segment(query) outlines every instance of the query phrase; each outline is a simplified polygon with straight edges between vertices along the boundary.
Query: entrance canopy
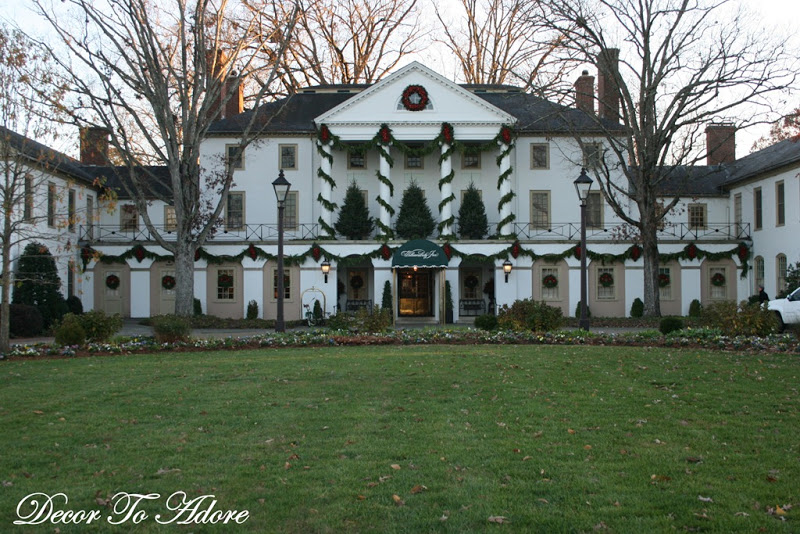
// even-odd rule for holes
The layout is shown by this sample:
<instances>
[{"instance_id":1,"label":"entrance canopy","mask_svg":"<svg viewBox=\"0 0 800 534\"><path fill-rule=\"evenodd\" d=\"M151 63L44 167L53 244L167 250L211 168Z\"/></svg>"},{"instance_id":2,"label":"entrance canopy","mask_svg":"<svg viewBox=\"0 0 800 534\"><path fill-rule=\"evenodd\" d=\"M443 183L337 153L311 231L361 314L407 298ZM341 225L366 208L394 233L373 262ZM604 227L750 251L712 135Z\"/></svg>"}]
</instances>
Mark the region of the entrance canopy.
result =
<instances>
[{"instance_id":1,"label":"entrance canopy","mask_svg":"<svg viewBox=\"0 0 800 534\"><path fill-rule=\"evenodd\" d=\"M430 241L422 239L417 239L406 243L396 250L393 256L392 263L392 268L442 268L446 267L448 263L448 259L441 247Z\"/></svg>"}]
</instances>

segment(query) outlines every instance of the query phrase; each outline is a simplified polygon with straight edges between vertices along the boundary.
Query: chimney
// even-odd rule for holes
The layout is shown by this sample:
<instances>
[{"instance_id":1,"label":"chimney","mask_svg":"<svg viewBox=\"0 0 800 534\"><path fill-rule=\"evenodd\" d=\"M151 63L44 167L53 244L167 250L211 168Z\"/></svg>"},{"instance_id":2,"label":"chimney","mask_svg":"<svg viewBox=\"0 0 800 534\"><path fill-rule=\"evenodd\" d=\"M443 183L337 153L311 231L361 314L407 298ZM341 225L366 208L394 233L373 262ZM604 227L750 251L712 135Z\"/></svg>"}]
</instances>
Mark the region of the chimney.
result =
<instances>
[{"instance_id":1,"label":"chimney","mask_svg":"<svg viewBox=\"0 0 800 534\"><path fill-rule=\"evenodd\" d=\"M229 118L235 115L242 113L244 109L243 100L243 88L241 83L241 79L238 78L236 72L232 72L227 80L224 89L227 91L220 97L224 99L227 98L224 110L224 118Z\"/></svg>"},{"instance_id":2,"label":"chimney","mask_svg":"<svg viewBox=\"0 0 800 534\"><path fill-rule=\"evenodd\" d=\"M736 160L735 151L735 136L736 128L733 123L712 123L706 126L706 135L707 165L711 166L734 162Z\"/></svg>"},{"instance_id":3,"label":"chimney","mask_svg":"<svg viewBox=\"0 0 800 534\"><path fill-rule=\"evenodd\" d=\"M598 112L600 117L619 122L620 118L619 106L620 108L619 89L616 81L619 75L619 49L609 48L604 50L597 56L598 76L598 91L599 107Z\"/></svg>"},{"instance_id":4,"label":"chimney","mask_svg":"<svg viewBox=\"0 0 800 534\"><path fill-rule=\"evenodd\" d=\"M106 128L98 127L84 127L80 129L80 160L82 164L103 166L109 164L108 155L110 131Z\"/></svg>"},{"instance_id":5,"label":"chimney","mask_svg":"<svg viewBox=\"0 0 800 534\"><path fill-rule=\"evenodd\" d=\"M594 114L594 77L589 75L588 71L584 70L581 75L574 83L576 108L587 113Z\"/></svg>"}]
</instances>

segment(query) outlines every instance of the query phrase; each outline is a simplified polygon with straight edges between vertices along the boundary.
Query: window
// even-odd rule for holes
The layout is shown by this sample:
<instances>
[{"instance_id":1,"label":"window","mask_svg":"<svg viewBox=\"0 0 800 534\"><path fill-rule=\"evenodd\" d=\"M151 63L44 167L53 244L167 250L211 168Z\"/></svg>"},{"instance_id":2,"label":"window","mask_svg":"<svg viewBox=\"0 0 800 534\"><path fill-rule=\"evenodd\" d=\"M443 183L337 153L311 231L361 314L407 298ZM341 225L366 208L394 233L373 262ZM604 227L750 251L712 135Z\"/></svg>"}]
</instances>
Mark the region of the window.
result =
<instances>
[{"instance_id":1,"label":"window","mask_svg":"<svg viewBox=\"0 0 800 534\"><path fill-rule=\"evenodd\" d=\"M226 149L227 163L229 167L234 170L240 170L244 169L244 153L242 148L238 145L226 145Z\"/></svg>"},{"instance_id":2,"label":"window","mask_svg":"<svg viewBox=\"0 0 800 534\"><path fill-rule=\"evenodd\" d=\"M50 227L55 227L56 223L56 206L57 198L56 185L52 183L48 184L47 205L47 225Z\"/></svg>"},{"instance_id":3,"label":"window","mask_svg":"<svg viewBox=\"0 0 800 534\"><path fill-rule=\"evenodd\" d=\"M482 274L480 270L465 270L462 279L462 286L461 290L462 298L467 299L475 299L482 298L481 294L482 292Z\"/></svg>"},{"instance_id":4,"label":"window","mask_svg":"<svg viewBox=\"0 0 800 534\"><path fill-rule=\"evenodd\" d=\"M742 193L738 193L734 195L734 222L736 226L736 231L737 235L740 235L743 221L742 216Z\"/></svg>"},{"instance_id":5,"label":"window","mask_svg":"<svg viewBox=\"0 0 800 534\"><path fill-rule=\"evenodd\" d=\"M530 169L549 169L549 144L543 144L531 143L531 162Z\"/></svg>"},{"instance_id":6,"label":"window","mask_svg":"<svg viewBox=\"0 0 800 534\"><path fill-rule=\"evenodd\" d=\"M235 296L235 286L236 282L235 271L234 269L217 269L217 300L234 300Z\"/></svg>"},{"instance_id":7,"label":"window","mask_svg":"<svg viewBox=\"0 0 800 534\"><path fill-rule=\"evenodd\" d=\"M76 194L75 190L68 190L68 232L75 232L76 210Z\"/></svg>"},{"instance_id":8,"label":"window","mask_svg":"<svg viewBox=\"0 0 800 534\"><path fill-rule=\"evenodd\" d=\"M776 226L783 226L785 223L785 187L783 181L776 182Z\"/></svg>"},{"instance_id":9,"label":"window","mask_svg":"<svg viewBox=\"0 0 800 534\"><path fill-rule=\"evenodd\" d=\"M727 297L727 282L726 269L723 267L711 267L708 271L709 276L710 298L714 300L725 300ZM713 283L717 279L721 280L721 282Z\"/></svg>"},{"instance_id":10,"label":"window","mask_svg":"<svg viewBox=\"0 0 800 534\"><path fill-rule=\"evenodd\" d=\"M615 284L614 269L610 267L598 267L596 273L597 277L597 281L596 285L597 289L597 300L614 300L615 296ZM604 279L608 278L610 275L611 283L604 284Z\"/></svg>"},{"instance_id":11,"label":"window","mask_svg":"<svg viewBox=\"0 0 800 534\"><path fill-rule=\"evenodd\" d=\"M33 217L34 190L33 177L30 175L26 175L24 183L24 196L23 219L29 222Z\"/></svg>"},{"instance_id":12,"label":"window","mask_svg":"<svg viewBox=\"0 0 800 534\"><path fill-rule=\"evenodd\" d=\"M75 295L75 273L76 267L74 262L71 259L68 263L67 278L67 297L71 297Z\"/></svg>"},{"instance_id":13,"label":"window","mask_svg":"<svg viewBox=\"0 0 800 534\"><path fill-rule=\"evenodd\" d=\"M94 197L87 195L86 202L86 236L89 240L93 238L93 228L95 216L94 209Z\"/></svg>"},{"instance_id":14,"label":"window","mask_svg":"<svg viewBox=\"0 0 800 534\"><path fill-rule=\"evenodd\" d=\"M547 287L551 284L546 284L544 280L552 280L549 277L555 278L557 283L559 278L558 273L558 269L554 267L549 267L547 268L542 268L541 277L542 275L541 284L541 291L542 299L546 301L549 300L559 300L559 290L558 283L553 287Z\"/></svg>"},{"instance_id":15,"label":"window","mask_svg":"<svg viewBox=\"0 0 800 534\"><path fill-rule=\"evenodd\" d=\"M133 231L138 231L138 212L135 205L131 204L126 204L121 206L120 213L120 230L124 232Z\"/></svg>"},{"instance_id":16,"label":"window","mask_svg":"<svg viewBox=\"0 0 800 534\"><path fill-rule=\"evenodd\" d=\"M290 269L284 269L284 299L291 299L291 284ZM277 269L273 269L272 273L273 283L273 297L276 301L278 297L278 286Z\"/></svg>"},{"instance_id":17,"label":"window","mask_svg":"<svg viewBox=\"0 0 800 534\"><path fill-rule=\"evenodd\" d=\"M227 198L225 220L225 225L227 230L241 230L244 225L244 192L229 192Z\"/></svg>"},{"instance_id":18,"label":"window","mask_svg":"<svg viewBox=\"0 0 800 534\"><path fill-rule=\"evenodd\" d=\"M348 169L366 169L366 159L364 154L360 152L353 151L348 153Z\"/></svg>"},{"instance_id":19,"label":"window","mask_svg":"<svg viewBox=\"0 0 800 534\"><path fill-rule=\"evenodd\" d=\"M690 204L688 207L688 220L689 228L693 230L701 230L706 228L706 210L707 206L704 204Z\"/></svg>"},{"instance_id":20,"label":"window","mask_svg":"<svg viewBox=\"0 0 800 534\"><path fill-rule=\"evenodd\" d=\"M672 275L670 267L659 267L659 294L660 300L672 300ZM663 284L662 280L667 281L669 281Z\"/></svg>"},{"instance_id":21,"label":"window","mask_svg":"<svg viewBox=\"0 0 800 534\"><path fill-rule=\"evenodd\" d=\"M424 156L421 154L411 154L407 153L405 157L405 169L424 169Z\"/></svg>"},{"instance_id":22,"label":"window","mask_svg":"<svg viewBox=\"0 0 800 534\"><path fill-rule=\"evenodd\" d=\"M786 276L787 276L787 257L783 254L778 254L776 257L776 271L777 269L776 278L776 296L788 290Z\"/></svg>"},{"instance_id":23,"label":"window","mask_svg":"<svg viewBox=\"0 0 800 534\"><path fill-rule=\"evenodd\" d=\"M279 145L280 157L280 169L289 170L297 170L297 145L287 145L283 144Z\"/></svg>"},{"instance_id":24,"label":"window","mask_svg":"<svg viewBox=\"0 0 800 534\"><path fill-rule=\"evenodd\" d=\"M763 257L758 256L754 260L755 286L757 291L759 286L763 286L765 277L765 263Z\"/></svg>"},{"instance_id":25,"label":"window","mask_svg":"<svg viewBox=\"0 0 800 534\"><path fill-rule=\"evenodd\" d=\"M174 206L166 205L164 208L164 230L168 232L175 232L177 229L177 221L176 214Z\"/></svg>"},{"instance_id":26,"label":"window","mask_svg":"<svg viewBox=\"0 0 800 534\"><path fill-rule=\"evenodd\" d=\"M550 227L550 191L531 191L531 227L539 229L546 229Z\"/></svg>"},{"instance_id":27,"label":"window","mask_svg":"<svg viewBox=\"0 0 800 534\"><path fill-rule=\"evenodd\" d=\"M754 189L754 220L755 230L761 230L763 226L762 196L762 191L760 187Z\"/></svg>"},{"instance_id":28,"label":"window","mask_svg":"<svg viewBox=\"0 0 800 534\"><path fill-rule=\"evenodd\" d=\"M298 226L298 191L290 191L287 195L284 207L284 230L296 230Z\"/></svg>"},{"instance_id":29,"label":"window","mask_svg":"<svg viewBox=\"0 0 800 534\"><path fill-rule=\"evenodd\" d=\"M582 146L584 168L585 167L590 169L600 167L603 157L602 143L587 143Z\"/></svg>"},{"instance_id":30,"label":"window","mask_svg":"<svg viewBox=\"0 0 800 534\"><path fill-rule=\"evenodd\" d=\"M481 152L465 152L462 157L462 169L481 169Z\"/></svg>"},{"instance_id":31,"label":"window","mask_svg":"<svg viewBox=\"0 0 800 534\"><path fill-rule=\"evenodd\" d=\"M602 193L598 192L590 192L587 198L586 215L586 226L589 228L601 228L603 224L603 214Z\"/></svg>"}]
</instances>

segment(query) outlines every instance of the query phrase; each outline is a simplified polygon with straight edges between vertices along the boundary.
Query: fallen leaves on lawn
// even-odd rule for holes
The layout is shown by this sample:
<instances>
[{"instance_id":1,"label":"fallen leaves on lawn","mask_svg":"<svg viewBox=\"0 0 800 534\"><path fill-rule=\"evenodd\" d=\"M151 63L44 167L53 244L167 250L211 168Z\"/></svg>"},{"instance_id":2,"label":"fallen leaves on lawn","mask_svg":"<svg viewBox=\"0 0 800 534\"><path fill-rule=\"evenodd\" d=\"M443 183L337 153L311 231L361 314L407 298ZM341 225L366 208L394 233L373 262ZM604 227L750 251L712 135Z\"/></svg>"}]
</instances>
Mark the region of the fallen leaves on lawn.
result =
<instances>
[{"instance_id":1,"label":"fallen leaves on lawn","mask_svg":"<svg viewBox=\"0 0 800 534\"><path fill-rule=\"evenodd\" d=\"M426 486L422 485L415 485L411 490L412 495L413 494L417 494L427 490L428 489Z\"/></svg>"},{"instance_id":2,"label":"fallen leaves on lawn","mask_svg":"<svg viewBox=\"0 0 800 534\"><path fill-rule=\"evenodd\" d=\"M402 467L398 464L391 464L390 467L394 470L400 470L401 468Z\"/></svg>"},{"instance_id":3,"label":"fallen leaves on lawn","mask_svg":"<svg viewBox=\"0 0 800 534\"><path fill-rule=\"evenodd\" d=\"M392 498L394 502L397 506L403 506L406 504L405 503L398 495L394 494L393 493Z\"/></svg>"},{"instance_id":4,"label":"fallen leaves on lawn","mask_svg":"<svg viewBox=\"0 0 800 534\"><path fill-rule=\"evenodd\" d=\"M509 523L510 521L507 517L503 516L490 516L487 520L491 523L495 523L500 524Z\"/></svg>"},{"instance_id":5,"label":"fallen leaves on lawn","mask_svg":"<svg viewBox=\"0 0 800 534\"><path fill-rule=\"evenodd\" d=\"M180 473L182 469L174 468L161 468L155 473L158 475L162 475L176 473Z\"/></svg>"},{"instance_id":6,"label":"fallen leaves on lawn","mask_svg":"<svg viewBox=\"0 0 800 534\"><path fill-rule=\"evenodd\" d=\"M713 503L714 502L712 498L710 497L705 497L699 494L698 499L699 500L703 502Z\"/></svg>"}]
</instances>

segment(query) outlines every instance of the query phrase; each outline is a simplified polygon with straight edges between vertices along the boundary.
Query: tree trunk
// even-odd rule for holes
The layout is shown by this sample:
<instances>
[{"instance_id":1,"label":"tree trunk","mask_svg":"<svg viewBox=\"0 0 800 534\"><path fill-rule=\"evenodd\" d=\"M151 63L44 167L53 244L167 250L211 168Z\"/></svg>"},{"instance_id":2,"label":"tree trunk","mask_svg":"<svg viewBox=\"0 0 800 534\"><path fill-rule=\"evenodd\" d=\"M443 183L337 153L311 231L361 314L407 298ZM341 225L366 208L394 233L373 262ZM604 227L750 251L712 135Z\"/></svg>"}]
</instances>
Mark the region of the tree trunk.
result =
<instances>
[{"instance_id":1,"label":"tree trunk","mask_svg":"<svg viewBox=\"0 0 800 534\"><path fill-rule=\"evenodd\" d=\"M10 349L10 331L11 269L10 246L7 245L11 242L11 214L9 209L4 215L3 240L4 245L2 248L2 300L0 303L0 354L7 353Z\"/></svg>"},{"instance_id":2,"label":"tree trunk","mask_svg":"<svg viewBox=\"0 0 800 534\"><path fill-rule=\"evenodd\" d=\"M649 317L661 317L660 304L660 296L658 283L659 263L659 254L657 236L657 227L653 223L652 225L642 224L641 233L643 252L642 256L643 262L644 290L643 300L644 302L644 316Z\"/></svg>"},{"instance_id":3,"label":"tree trunk","mask_svg":"<svg viewBox=\"0 0 800 534\"><path fill-rule=\"evenodd\" d=\"M176 287L175 314L182 316L189 317L193 315L194 309L194 258L196 246L190 241L178 240L175 246L174 260L175 258Z\"/></svg>"}]
</instances>

